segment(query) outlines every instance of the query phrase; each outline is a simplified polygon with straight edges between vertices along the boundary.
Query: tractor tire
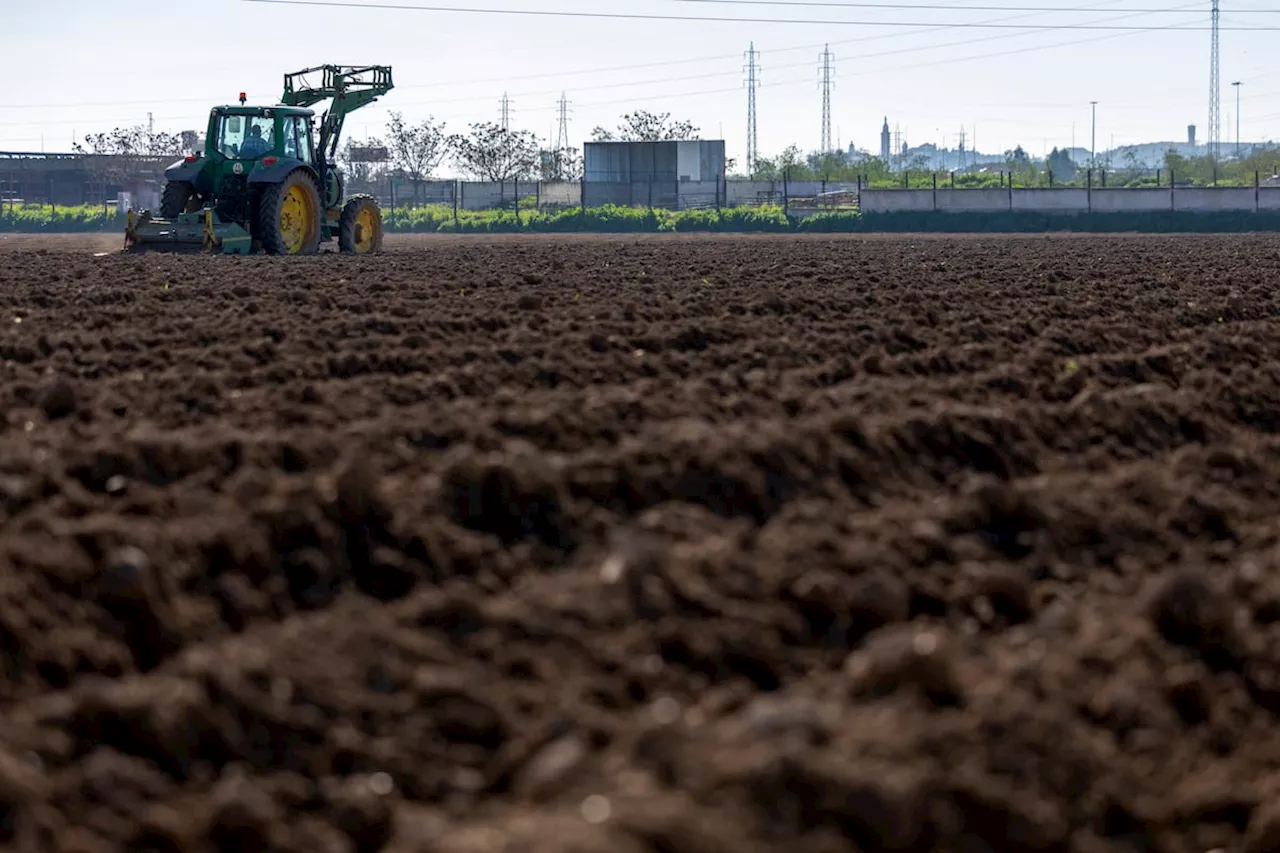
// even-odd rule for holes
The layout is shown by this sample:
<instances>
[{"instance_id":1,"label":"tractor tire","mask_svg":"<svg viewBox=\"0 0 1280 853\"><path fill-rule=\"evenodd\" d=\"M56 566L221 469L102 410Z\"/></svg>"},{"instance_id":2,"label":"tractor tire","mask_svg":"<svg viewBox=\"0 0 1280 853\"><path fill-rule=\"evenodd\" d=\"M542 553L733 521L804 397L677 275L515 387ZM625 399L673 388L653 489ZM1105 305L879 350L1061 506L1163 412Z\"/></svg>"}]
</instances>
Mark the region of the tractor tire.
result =
<instances>
[{"instance_id":1,"label":"tractor tire","mask_svg":"<svg viewBox=\"0 0 1280 853\"><path fill-rule=\"evenodd\" d=\"M168 182L163 191L161 201L161 217L165 219L176 219L180 214L199 211L203 203L193 185L186 181Z\"/></svg>"},{"instance_id":2,"label":"tractor tire","mask_svg":"<svg viewBox=\"0 0 1280 853\"><path fill-rule=\"evenodd\" d=\"M259 233L255 235L267 253L274 255L297 254L311 255L317 253L321 237L321 199L319 189L313 177L304 169L296 169L278 184L263 187L258 206L257 226Z\"/></svg>"},{"instance_id":3,"label":"tractor tire","mask_svg":"<svg viewBox=\"0 0 1280 853\"><path fill-rule=\"evenodd\" d=\"M374 196L361 194L351 197L344 205L340 220L339 235L339 247L341 252L359 254L375 253L381 250L384 233L380 207Z\"/></svg>"}]
</instances>

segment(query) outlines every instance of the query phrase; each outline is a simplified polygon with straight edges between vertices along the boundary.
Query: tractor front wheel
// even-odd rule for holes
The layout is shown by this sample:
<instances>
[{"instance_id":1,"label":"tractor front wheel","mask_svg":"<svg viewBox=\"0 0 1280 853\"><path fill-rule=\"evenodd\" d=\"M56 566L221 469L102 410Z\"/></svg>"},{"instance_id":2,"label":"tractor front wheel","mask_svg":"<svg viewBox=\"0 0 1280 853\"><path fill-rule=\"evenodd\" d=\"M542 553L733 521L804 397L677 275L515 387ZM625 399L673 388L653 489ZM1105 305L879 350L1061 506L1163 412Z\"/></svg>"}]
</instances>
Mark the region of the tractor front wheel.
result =
<instances>
[{"instance_id":1,"label":"tractor front wheel","mask_svg":"<svg viewBox=\"0 0 1280 853\"><path fill-rule=\"evenodd\" d=\"M201 209L202 201L191 183L183 181L174 181L166 184L162 194L161 203L161 217L167 219L176 219L180 214L195 212Z\"/></svg>"},{"instance_id":2,"label":"tractor front wheel","mask_svg":"<svg viewBox=\"0 0 1280 853\"><path fill-rule=\"evenodd\" d=\"M381 248L383 240L383 226L380 208L375 198L369 195L355 195L345 204L341 215L339 233L339 247L341 252L362 254L378 252Z\"/></svg>"},{"instance_id":3,"label":"tractor front wheel","mask_svg":"<svg viewBox=\"0 0 1280 853\"><path fill-rule=\"evenodd\" d=\"M321 206L319 190L314 179L304 169L297 169L289 174L281 183L264 187L259 202L257 223L260 233L255 235L269 254L312 254L317 253L321 235Z\"/></svg>"}]
</instances>

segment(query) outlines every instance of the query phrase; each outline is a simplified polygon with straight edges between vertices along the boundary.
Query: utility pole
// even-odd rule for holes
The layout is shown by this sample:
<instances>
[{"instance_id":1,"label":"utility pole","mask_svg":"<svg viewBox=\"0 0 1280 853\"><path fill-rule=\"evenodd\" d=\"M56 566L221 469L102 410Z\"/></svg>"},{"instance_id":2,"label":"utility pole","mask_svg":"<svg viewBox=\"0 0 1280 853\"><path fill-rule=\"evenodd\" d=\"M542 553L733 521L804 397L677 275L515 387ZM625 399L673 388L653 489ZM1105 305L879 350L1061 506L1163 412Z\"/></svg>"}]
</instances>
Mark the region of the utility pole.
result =
<instances>
[{"instance_id":1,"label":"utility pole","mask_svg":"<svg viewBox=\"0 0 1280 853\"><path fill-rule=\"evenodd\" d=\"M958 154L959 158L959 170L962 171L965 167L965 155L966 149L965 145L966 139L966 130L962 125L959 135L959 150Z\"/></svg>"},{"instance_id":2,"label":"utility pole","mask_svg":"<svg viewBox=\"0 0 1280 853\"><path fill-rule=\"evenodd\" d=\"M747 79L746 84L748 89L747 110L747 140L746 163L748 177L754 177L758 160L757 112L756 103L756 91L758 79L757 53L754 48L754 42L751 42L748 50Z\"/></svg>"},{"instance_id":3,"label":"utility pole","mask_svg":"<svg viewBox=\"0 0 1280 853\"><path fill-rule=\"evenodd\" d=\"M504 92L501 101L501 125L504 132L509 131L509 100L506 92Z\"/></svg>"},{"instance_id":4,"label":"utility pole","mask_svg":"<svg viewBox=\"0 0 1280 853\"><path fill-rule=\"evenodd\" d=\"M154 126L153 113L148 111L148 133L152 136L154 133Z\"/></svg>"},{"instance_id":5,"label":"utility pole","mask_svg":"<svg viewBox=\"0 0 1280 853\"><path fill-rule=\"evenodd\" d=\"M820 56L822 63L822 121L820 150L824 154L830 153L832 149L831 118L831 93L832 55L829 50L829 45L824 45L824 50Z\"/></svg>"},{"instance_id":6,"label":"utility pole","mask_svg":"<svg viewBox=\"0 0 1280 853\"><path fill-rule=\"evenodd\" d=\"M1097 101L1091 101L1092 114L1091 131L1091 169L1096 169L1097 162L1096 157L1096 111Z\"/></svg>"},{"instance_id":7,"label":"utility pole","mask_svg":"<svg viewBox=\"0 0 1280 853\"><path fill-rule=\"evenodd\" d=\"M1209 153L1212 161L1217 163L1220 152L1220 128L1219 21L1220 17L1219 0L1212 0L1211 15L1210 95L1208 139Z\"/></svg>"},{"instance_id":8,"label":"utility pole","mask_svg":"<svg viewBox=\"0 0 1280 853\"><path fill-rule=\"evenodd\" d=\"M1241 157L1240 118L1240 88L1243 81L1236 81L1231 84L1236 89L1236 158L1238 161Z\"/></svg>"}]
</instances>

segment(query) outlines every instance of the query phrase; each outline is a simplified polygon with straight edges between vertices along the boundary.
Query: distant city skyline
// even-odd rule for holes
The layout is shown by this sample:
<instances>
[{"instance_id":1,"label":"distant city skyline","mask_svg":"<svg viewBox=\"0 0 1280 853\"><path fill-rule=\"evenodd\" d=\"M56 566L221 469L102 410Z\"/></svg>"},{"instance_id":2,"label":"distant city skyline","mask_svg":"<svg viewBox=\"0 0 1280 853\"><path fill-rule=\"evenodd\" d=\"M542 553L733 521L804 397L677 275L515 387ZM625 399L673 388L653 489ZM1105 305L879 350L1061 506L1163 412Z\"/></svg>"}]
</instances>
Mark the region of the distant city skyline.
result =
<instances>
[{"instance_id":1,"label":"distant city skyline","mask_svg":"<svg viewBox=\"0 0 1280 853\"><path fill-rule=\"evenodd\" d=\"M499 121L501 95L508 93L512 125L552 139L562 91L569 101L570 139L579 147L597 124L612 128L626 111L645 109L692 121L706 138L725 138L729 157L743 163L746 151L745 53L753 40L759 53L758 128L760 157L774 156L792 143L809 152L820 147L819 54L827 43L833 55L832 134L843 145L879 153L883 119L911 145L953 147L962 125L970 136L966 147L996 154L1019 145L1035 156L1060 147L1089 147L1090 100L1098 103L1098 148L1183 139L1189 123L1208 136L1208 3L1176 6L1199 14L1143 13L1137 0L1094 0L1085 12L1029 11L1006 13L965 9L977 0L949 0L955 10L775 7L750 8L751 16L929 22L931 28L529 18L371 9L308 8L219 0L157 8L140 0L103 4L80 0L36 5L0 0L6 24L0 47L13 66L37 71L7 78L0 92L0 150L64 151L87 133L148 122L165 131L202 130L210 105L231 102L242 89L257 102L274 102L284 72L331 61L392 64L398 88L352 121L345 132L351 140L381 133L391 110L411 121L433 115L458 132L474 121ZM1236 120L1233 81L1241 81L1239 122L1244 140L1265 141L1280 131L1280 66L1268 58L1276 32L1231 30L1222 34L1223 155L1234 153ZM236 38L219 40L216 68L172 55L173 34L233 25ZM990 30L954 26L995 20L1021 26L1201 27L1195 31ZM1223 27L1280 24L1280 16L1261 16L1258 2L1223 6ZM644 13L693 15L688 3L654 0ZM601 8L584 0L547 0L536 8L587 11ZM310 34L342 33L336 48L314 38L279 39L298 30ZM741 9L715 7L726 19ZM1020 0L1019 9L1051 3Z\"/></svg>"}]
</instances>

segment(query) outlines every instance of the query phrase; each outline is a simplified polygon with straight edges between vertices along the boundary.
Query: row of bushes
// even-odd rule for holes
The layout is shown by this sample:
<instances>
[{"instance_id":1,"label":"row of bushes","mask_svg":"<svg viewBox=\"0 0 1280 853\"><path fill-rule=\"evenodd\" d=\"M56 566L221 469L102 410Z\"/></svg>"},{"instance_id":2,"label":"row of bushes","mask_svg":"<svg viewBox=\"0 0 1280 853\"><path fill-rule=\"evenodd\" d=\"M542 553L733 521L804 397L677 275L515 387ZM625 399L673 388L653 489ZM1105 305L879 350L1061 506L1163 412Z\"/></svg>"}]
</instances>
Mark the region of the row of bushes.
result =
<instances>
[{"instance_id":1,"label":"row of bushes","mask_svg":"<svg viewBox=\"0 0 1280 853\"><path fill-rule=\"evenodd\" d=\"M426 208L404 211L396 210L388 216L388 230L394 232L476 232L499 233L526 232L559 233L585 232L602 233L649 233L710 231L733 232L788 232L798 227L781 206L678 211L610 206L586 209L574 208L546 212L478 211L460 212L456 222L450 209L440 212ZM855 212L844 214L852 222L858 217Z\"/></svg>"},{"instance_id":2,"label":"row of bushes","mask_svg":"<svg viewBox=\"0 0 1280 853\"><path fill-rule=\"evenodd\" d=\"M1050 214L1011 211L982 213L906 212L862 214L852 211L830 212L807 217L789 217L782 207L770 206L716 210L670 211L608 206L583 210L575 208L552 212L460 211L456 222L449 207L386 210L384 217L388 233L458 232L463 233L654 233L679 232L774 233L803 232L845 233L864 232L1035 233L1052 231L1105 232L1235 232L1280 230L1280 212L1177 212ZM0 210L0 232L72 233L124 229L124 218L100 207L58 208L56 212L47 207L29 206Z\"/></svg>"},{"instance_id":3,"label":"row of bushes","mask_svg":"<svg viewBox=\"0 0 1280 853\"><path fill-rule=\"evenodd\" d=\"M687 231L762 232L786 232L802 227L788 217L781 206L674 211L612 206L586 209L574 208L546 212L501 210L459 211L456 221L451 206L436 205L416 208L399 208L384 211L384 223L388 233L423 233L446 232L484 233L543 232L554 233L587 232L648 233ZM27 205L14 209L0 208L0 232L68 233L121 230L125 228L125 218L112 209L93 206L51 208L47 206ZM857 213L849 212L840 215L850 230L856 226Z\"/></svg>"},{"instance_id":4,"label":"row of bushes","mask_svg":"<svg viewBox=\"0 0 1280 853\"><path fill-rule=\"evenodd\" d=\"M0 232L22 232L77 233L107 230L123 230L125 226L125 216L116 214L115 209L94 205L55 208L45 205L26 205L14 208L0 204Z\"/></svg>"}]
</instances>

